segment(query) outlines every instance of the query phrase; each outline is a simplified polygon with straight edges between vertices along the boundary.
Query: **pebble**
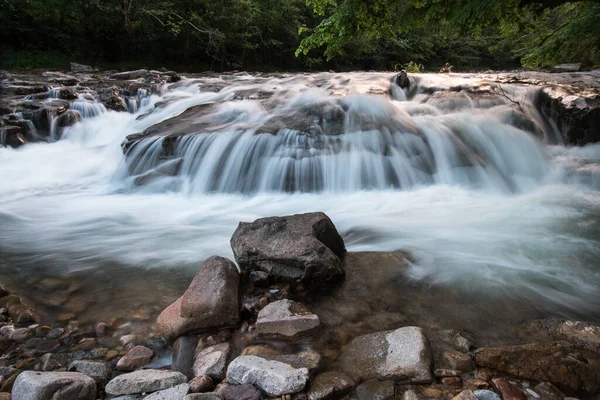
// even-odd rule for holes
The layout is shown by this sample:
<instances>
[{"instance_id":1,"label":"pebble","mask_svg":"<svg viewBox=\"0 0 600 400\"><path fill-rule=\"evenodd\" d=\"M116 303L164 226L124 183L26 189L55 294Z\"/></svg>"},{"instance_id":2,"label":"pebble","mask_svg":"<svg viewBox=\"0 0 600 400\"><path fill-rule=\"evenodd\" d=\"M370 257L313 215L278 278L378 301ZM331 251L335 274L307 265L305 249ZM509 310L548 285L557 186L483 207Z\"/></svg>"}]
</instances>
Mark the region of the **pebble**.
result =
<instances>
[{"instance_id":1,"label":"pebble","mask_svg":"<svg viewBox=\"0 0 600 400\"><path fill-rule=\"evenodd\" d=\"M476 396L478 400L502 400L500 396L496 393L492 391L488 390L477 390L473 392L475 396Z\"/></svg>"},{"instance_id":2,"label":"pebble","mask_svg":"<svg viewBox=\"0 0 600 400\"><path fill-rule=\"evenodd\" d=\"M18 328L20 329L16 329L11 333L10 334L9 339L16 342L21 342L27 340L32 334L31 335L31 330L28 328Z\"/></svg>"}]
</instances>

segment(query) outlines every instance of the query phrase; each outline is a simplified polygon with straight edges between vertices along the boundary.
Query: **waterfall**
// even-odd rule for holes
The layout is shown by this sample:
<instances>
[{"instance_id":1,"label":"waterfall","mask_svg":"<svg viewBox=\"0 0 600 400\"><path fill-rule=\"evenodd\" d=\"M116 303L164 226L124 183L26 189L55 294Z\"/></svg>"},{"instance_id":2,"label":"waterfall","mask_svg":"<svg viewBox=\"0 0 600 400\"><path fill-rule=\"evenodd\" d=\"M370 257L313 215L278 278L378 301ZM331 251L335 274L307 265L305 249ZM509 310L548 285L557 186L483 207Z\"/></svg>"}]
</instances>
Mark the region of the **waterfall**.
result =
<instances>
[{"instance_id":1,"label":"waterfall","mask_svg":"<svg viewBox=\"0 0 600 400\"><path fill-rule=\"evenodd\" d=\"M600 143L579 147L565 146L555 125L536 109L537 89L520 85L496 84L485 79L433 74L412 76L407 90L395 85L392 74L372 73L195 76L167 86L160 96L137 92L135 113L106 111L98 104L75 100L70 107L83 118L72 126L59 128L52 118L53 143L28 144L16 150L0 148L0 176L10 177L0 185L0 252L65 270L102 269L104 265L196 269L200 261L214 254L232 257L228 241L239 222L268 216L320 211L329 214L351 251L409 251L415 260L406 272L408 278L434 285L454 286L482 295L517 296L534 305L562 313L575 312L589 319L600 318L598 260L600 256Z\"/></svg>"}]
</instances>

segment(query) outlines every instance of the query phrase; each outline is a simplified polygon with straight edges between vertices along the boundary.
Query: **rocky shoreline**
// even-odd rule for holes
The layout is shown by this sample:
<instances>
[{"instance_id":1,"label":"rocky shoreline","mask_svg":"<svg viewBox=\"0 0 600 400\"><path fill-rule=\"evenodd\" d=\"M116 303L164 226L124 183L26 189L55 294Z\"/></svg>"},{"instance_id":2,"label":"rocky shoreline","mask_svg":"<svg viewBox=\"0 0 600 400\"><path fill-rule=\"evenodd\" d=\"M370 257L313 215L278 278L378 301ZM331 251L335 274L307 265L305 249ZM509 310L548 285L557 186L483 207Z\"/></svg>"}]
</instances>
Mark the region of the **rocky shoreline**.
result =
<instances>
[{"instance_id":1,"label":"rocky shoreline","mask_svg":"<svg viewBox=\"0 0 600 400\"><path fill-rule=\"evenodd\" d=\"M161 312L154 325L149 315L140 318L149 322L137 325L119 318L87 325L77 321L74 313L53 326L46 326L39 314L7 289L0 288L0 399L24 400L31 399L219 399L230 400L253 399L447 399L514 400L596 398L600 390L600 327L588 323L556 319L522 321L523 341L499 344L462 329L463 323L457 319L454 327L413 326L394 319L394 314L383 314L371 321L359 293L386 308L386 292L370 293L370 279L386 279L384 257L405 259L409 254L348 253L332 221L323 212L263 219L240 224L230 241L238 268L230 259L214 256L204 262L182 296ZM359 273L354 266L359 262L367 272ZM356 326L363 320L369 322L354 330L347 327Z\"/></svg>"}]
</instances>

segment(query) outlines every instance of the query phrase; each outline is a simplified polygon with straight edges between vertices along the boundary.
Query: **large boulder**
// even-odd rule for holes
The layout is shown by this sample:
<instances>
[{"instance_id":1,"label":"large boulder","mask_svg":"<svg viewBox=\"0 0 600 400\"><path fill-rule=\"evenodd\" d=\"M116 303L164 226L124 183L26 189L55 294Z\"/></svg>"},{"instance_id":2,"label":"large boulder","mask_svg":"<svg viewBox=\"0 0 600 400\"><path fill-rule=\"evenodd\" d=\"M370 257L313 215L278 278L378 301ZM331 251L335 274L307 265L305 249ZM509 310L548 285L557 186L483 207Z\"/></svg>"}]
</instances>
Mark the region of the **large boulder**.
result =
<instances>
[{"instance_id":1,"label":"large boulder","mask_svg":"<svg viewBox=\"0 0 600 400\"><path fill-rule=\"evenodd\" d=\"M93 379L83 374L75 372L43 372L25 371L18 376L14 384L12 391L12 400L94 400L96 397L96 384Z\"/></svg>"},{"instance_id":2,"label":"large boulder","mask_svg":"<svg viewBox=\"0 0 600 400\"><path fill-rule=\"evenodd\" d=\"M600 391L600 355L593 353L586 355L568 342L561 341L549 343L537 343L522 345L485 348L479 349L475 354L475 360L478 365L500 371L522 379L550 382L562 390L569 392L578 392L586 394L592 394Z\"/></svg>"},{"instance_id":3,"label":"large boulder","mask_svg":"<svg viewBox=\"0 0 600 400\"><path fill-rule=\"evenodd\" d=\"M231 244L236 260L242 271L247 273L258 270L269 273L273 281L303 282L308 281L327 281L344 275L341 262L339 257L345 252L344 242L330 219L322 212L301 214L288 216L263 218L250 223L241 222L231 238Z\"/></svg>"},{"instance_id":4,"label":"large boulder","mask_svg":"<svg viewBox=\"0 0 600 400\"><path fill-rule=\"evenodd\" d=\"M309 375L309 371L305 368L300 368L296 369L289 365L281 362L269 360L254 356L240 356L233 360L230 364L227 370L227 381L232 384L251 384L257 387L269 396L275 397L287 394L296 393L302 390L306 385Z\"/></svg>"},{"instance_id":5,"label":"large boulder","mask_svg":"<svg viewBox=\"0 0 600 400\"><path fill-rule=\"evenodd\" d=\"M168 389L186 383L187 379L183 374L174 371L160 370L149 370L140 370L115 377L108 383L105 390L107 394L115 396L153 392Z\"/></svg>"},{"instance_id":6,"label":"large boulder","mask_svg":"<svg viewBox=\"0 0 600 400\"><path fill-rule=\"evenodd\" d=\"M158 331L168 340L172 341L187 334L212 328L234 326L239 322L239 274L235 265L229 260L223 257L213 256L206 260L202 265L184 295L164 310L159 316L157 322Z\"/></svg>"},{"instance_id":7,"label":"large boulder","mask_svg":"<svg viewBox=\"0 0 600 400\"><path fill-rule=\"evenodd\" d=\"M431 369L432 361L432 355L428 339L419 327L404 327L394 330L374 333L361 336L354 339L345 346L340 357L340 363L344 371L352 376L359 376L365 379L393 380L405 383L428 383L434 380Z\"/></svg>"}]
</instances>

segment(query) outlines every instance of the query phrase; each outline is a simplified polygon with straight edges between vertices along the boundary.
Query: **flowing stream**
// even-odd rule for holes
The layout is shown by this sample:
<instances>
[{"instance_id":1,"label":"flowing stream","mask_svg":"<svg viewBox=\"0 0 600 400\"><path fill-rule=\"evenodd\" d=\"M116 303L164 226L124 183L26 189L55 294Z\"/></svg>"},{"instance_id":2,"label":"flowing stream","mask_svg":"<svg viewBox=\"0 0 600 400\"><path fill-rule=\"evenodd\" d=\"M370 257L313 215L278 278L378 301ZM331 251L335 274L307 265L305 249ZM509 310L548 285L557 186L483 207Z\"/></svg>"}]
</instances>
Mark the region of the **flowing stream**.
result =
<instances>
[{"instance_id":1,"label":"flowing stream","mask_svg":"<svg viewBox=\"0 0 600 400\"><path fill-rule=\"evenodd\" d=\"M214 254L232 257L229 240L238 223L260 217L317 211L328 214L343 235L349 251L410 251L415 261L409 277L424 284L454 286L474 295L518 296L555 313L599 320L600 316L600 145L565 147L554 124L535 109L536 89L504 84L500 93L492 82L425 74L411 79L411 90L403 90L391 82L392 74L357 73L311 75L194 77L164 88L161 96L153 95L130 105L129 114L85 106L85 100L77 100L76 109L86 113L81 122L63 130L60 141L27 145L19 149L0 148L0 250L3 272L17 270L25 276L41 267L58 273L105 268L106 264L133 267L194 270L204 258ZM145 138L123 140L147 130Z\"/></svg>"}]
</instances>

